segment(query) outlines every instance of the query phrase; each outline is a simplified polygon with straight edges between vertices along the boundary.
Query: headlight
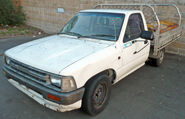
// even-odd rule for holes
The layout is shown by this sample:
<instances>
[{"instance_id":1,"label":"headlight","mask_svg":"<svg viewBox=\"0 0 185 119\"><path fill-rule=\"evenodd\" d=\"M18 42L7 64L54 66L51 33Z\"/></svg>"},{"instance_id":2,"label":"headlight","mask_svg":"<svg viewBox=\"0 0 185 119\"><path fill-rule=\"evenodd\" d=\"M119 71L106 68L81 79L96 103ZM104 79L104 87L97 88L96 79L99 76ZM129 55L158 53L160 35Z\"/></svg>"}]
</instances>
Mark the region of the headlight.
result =
<instances>
[{"instance_id":1,"label":"headlight","mask_svg":"<svg viewBox=\"0 0 185 119\"><path fill-rule=\"evenodd\" d=\"M6 56L4 54L3 58L4 62L5 63L9 65L10 63L10 59Z\"/></svg>"},{"instance_id":2,"label":"headlight","mask_svg":"<svg viewBox=\"0 0 185 119\"><path fill-rule=\"evenodd\" d=\"M50 78L51 84L59 88L61 88L61 91L64 92L69 92L74 90L78 88L77 87L74 79L72 78L74 77L67 77L63 76L59 78L60 77L56 77L50 76Z\"/></svg>"},{"instance_id":3,"label":"headlight","mask_svg":"<svg viewBox=\"0 0 185 119\"><path fill-rule=\"evenodd\" d=\"M6 58L6 62L9 66L10 62L10 60L7 56Z\"/></svg>"},{"instance_id":4,"label":"headlight","mask_svg":"<svg viewBox=\"0 0 185 119\"><path fill-rule=\"evenodd\" d=\"M57 77L55 77L51 76L50 78L51 84L59 88L61 87L61 78Z\"/></svg>"}]
</instances>

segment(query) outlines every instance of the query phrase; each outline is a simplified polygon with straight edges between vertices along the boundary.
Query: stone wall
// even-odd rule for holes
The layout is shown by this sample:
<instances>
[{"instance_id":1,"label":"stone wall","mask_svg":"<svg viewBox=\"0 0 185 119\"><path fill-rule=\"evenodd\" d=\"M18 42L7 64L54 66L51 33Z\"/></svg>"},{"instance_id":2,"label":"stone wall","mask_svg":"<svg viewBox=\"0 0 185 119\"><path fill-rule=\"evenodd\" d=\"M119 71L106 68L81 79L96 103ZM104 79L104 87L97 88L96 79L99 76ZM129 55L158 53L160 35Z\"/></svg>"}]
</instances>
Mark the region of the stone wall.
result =
<instances>
[{"instance_id":1,"label":"stone wall","mask_svg":"<svg viewBox=\"0 0 185 119\"><path fill-rule=\"evenodd\" d=\"M183 19L182 20L183 27L185 28L185 0L136 0L22 0L22 5L26 14L27 14L27 24L28 24L41 29L49 33L55 33L59 31L72 16L80 10L85 9L90 9L94 7L95 5L103 3L117 3L115 4L124 3L173 3L177 4L180 9L181 10ZM184 55L185 55L185 35L183 35L182 39L179 40L174 43L167 48L167 51L173 53ZM57 8L64 8L64 13L57 13Z\"/></svg>"}]
</instances>

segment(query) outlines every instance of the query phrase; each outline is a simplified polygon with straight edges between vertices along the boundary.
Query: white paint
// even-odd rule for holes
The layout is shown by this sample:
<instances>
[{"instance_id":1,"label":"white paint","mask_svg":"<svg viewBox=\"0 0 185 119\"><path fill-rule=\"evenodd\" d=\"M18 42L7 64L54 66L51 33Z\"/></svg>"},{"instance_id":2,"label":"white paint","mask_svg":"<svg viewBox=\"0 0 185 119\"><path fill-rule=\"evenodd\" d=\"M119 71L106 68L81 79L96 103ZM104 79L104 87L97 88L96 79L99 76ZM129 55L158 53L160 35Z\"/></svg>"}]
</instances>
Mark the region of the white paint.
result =
<instances>
[{"instance_id":1,"label":"white paint","mask_svg":"<svg viewBox=\"0 0 185 119\"><path fill-rule=\"evenodd\" d=\"M73 104L69 105L65 106L67 105L60 105L56 103L50 101L43 98L43 96L36 92L28 88L23 85L22 85L15 81L11 79L8 79L9 82L21 91L36 101L40 104L55 111L66 112L66 111L70 111L75 109L79 109L81 106L81 102L82 102L81 100Z\"/></svg>"},{"instance_id":2,"label":"white paint","mask_svg":"<svg viewBox=\"0 0 185 119\"><path fill-rule=\"evenodd\" d=\"M53 36L47 37L21 45L11 49L5 52L6 55L25 64L35 67L42 70L56 74L59 74L60 71L66 67L79 60L89 55L97 52L107 47L114 43L105 41L97 42L96 40L92 41L93 40L87 40L85 41L80 39L63 36L55 35Z\"/></svg>"},{"instance_id":3,"label":"white paint","mask_svg":"<svg viewBox=\"0 0 185 119\"><path fill-rule=\"evenodd\" d=\"M109 13L115 13L126 14L130 14L138 12L141 12L137 10L131 10L117 9L90 9L88 10L82 10L79 12L96 12Z\"/></svg>"}]
</instances>

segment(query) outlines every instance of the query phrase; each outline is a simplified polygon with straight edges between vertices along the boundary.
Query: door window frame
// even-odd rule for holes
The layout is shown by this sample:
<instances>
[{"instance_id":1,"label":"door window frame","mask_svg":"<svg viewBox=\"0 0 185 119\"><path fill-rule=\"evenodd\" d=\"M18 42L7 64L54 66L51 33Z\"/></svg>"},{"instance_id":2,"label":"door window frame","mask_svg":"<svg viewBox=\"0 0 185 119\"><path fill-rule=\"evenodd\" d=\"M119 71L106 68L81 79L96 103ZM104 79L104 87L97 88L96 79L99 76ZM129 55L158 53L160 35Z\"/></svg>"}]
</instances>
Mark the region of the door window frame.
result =
<instances>
[{"instance_id":1,"label":"door window frame","mask_svg":"<svg viewBox=\"0 0 185 119\"><path fill-rule=\"evenodd\" d=\"M140 36L136 37L137 38L132 38L126 41L125 40L126 33L128 29L128 24L130 20L130 18L134 15L138 15L140 20L139 21L139 26L141 30L141 31L140 35L145 29L145 28L142 15L139 13L134 13L130 15L128 19L126 28L123 40L123 43L126 43L135 39L140 38Z\"/></svg>"}]
</instances>

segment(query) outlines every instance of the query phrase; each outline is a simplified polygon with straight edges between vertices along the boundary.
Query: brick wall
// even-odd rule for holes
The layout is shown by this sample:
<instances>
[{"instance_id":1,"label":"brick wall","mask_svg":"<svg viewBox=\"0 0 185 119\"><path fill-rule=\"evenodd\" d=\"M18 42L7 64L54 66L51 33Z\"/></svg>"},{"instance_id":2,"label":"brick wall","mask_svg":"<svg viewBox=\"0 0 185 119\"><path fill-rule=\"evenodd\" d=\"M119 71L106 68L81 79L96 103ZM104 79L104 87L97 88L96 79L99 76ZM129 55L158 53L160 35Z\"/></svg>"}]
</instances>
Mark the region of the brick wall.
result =
<instances>
[{"instance_id":1,"label":"brick wall","mask_svg":"<svg viewBox=\"0 0 185 119\"><path fill-rule=\"evenodd\" d=\"M27 24L40 28L49 33L55 33L59 31L72 16L80 10L85 9L90 9L94 7L95 5L103 3L132 3L143 3L173 3L177 4L180 9L182 13L183 20L182 21L182 22L185 29L185 1L183 0L137 0L23 0L22 3L24 10L27 15ZM185 55L185 35L183 35L182 39L179 40L174 43L167 48L167 51L173 53L184 55ZM57 8L64 8L65 12L63 13L57 13Z\"/></svg>"}]
</instances>

